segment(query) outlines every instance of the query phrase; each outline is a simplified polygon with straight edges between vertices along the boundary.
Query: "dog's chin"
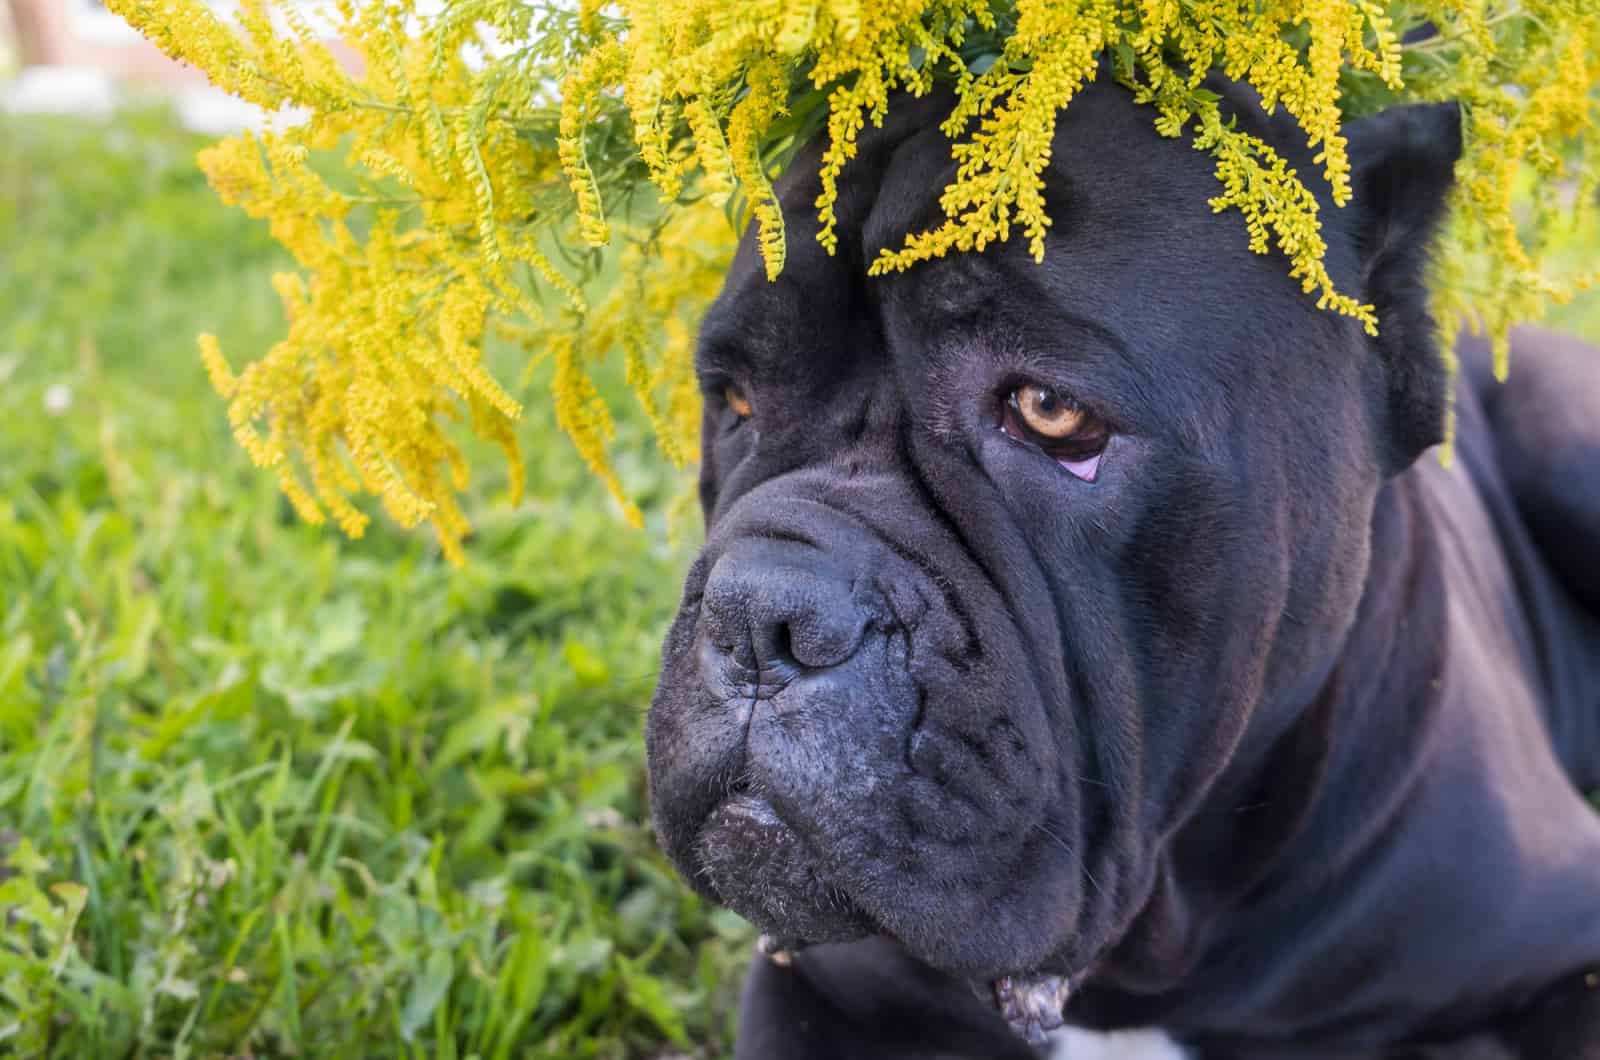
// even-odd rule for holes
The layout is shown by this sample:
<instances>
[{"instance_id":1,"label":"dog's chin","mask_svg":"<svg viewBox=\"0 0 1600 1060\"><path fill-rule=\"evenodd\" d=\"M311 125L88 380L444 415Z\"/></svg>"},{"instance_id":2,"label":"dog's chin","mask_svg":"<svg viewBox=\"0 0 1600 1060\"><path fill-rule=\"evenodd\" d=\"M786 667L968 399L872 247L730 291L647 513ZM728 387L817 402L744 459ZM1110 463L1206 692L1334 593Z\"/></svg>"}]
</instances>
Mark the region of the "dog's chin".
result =
<instances>
[{"instance_id":1,"label":"dog's chin","mask_svg":"<svg viewBox=\"0 0 1600 1060\"><path fill-rule=\"evenodd\" d=\"M795 950L813 944L855 941L871 935L892 936L844 892L818 875L816 861L797 832L786 824L765 799L745 793L731 796L708 815L697 841L703 879L725 904L763 930L762 950L777 963L788 964ZM1070 991L1070 979L1057 974L998 974L966 980L978 998L994 1006L997 1013L1024 1039L1042 1046L1046 1032L1063 1025L1062 1011Z\"/></svg>"},{"instance_id":2,"label":"dog's chin","mask_svg":"<svg viewBox=\"0 0 1600 1060\"><path fill-rule=\"evenodd\" d=\"M799 832L785 822L766 799L746 792L729 796L707 816L696 841L699 880L711 896L756 926L764 934L763 945L790 950L816 944L850 942L876 935L897 941L930 967L966 978L984 981L1036 970L1015 965L1015 955L1007 951L980 957L951 936L946 923L933 913L933 922L905 920L905 910L868 908L822 869L820 860Z\"/></svg>"},{"instance_id":3,"label":"dog's chin","mask_svg":"<svg viewBox=\"0 0 1600 1060\"><path fill-rule=\"evenodd\" d=\"M702 877L721 901L770 936L798 944L851 941L881 932L870 917L857 906L849 895L819 875L817 859L794 830L780 819L767 800L748 794L733 795L709 814L696 842Z\"/></svg>"}]
</instances>

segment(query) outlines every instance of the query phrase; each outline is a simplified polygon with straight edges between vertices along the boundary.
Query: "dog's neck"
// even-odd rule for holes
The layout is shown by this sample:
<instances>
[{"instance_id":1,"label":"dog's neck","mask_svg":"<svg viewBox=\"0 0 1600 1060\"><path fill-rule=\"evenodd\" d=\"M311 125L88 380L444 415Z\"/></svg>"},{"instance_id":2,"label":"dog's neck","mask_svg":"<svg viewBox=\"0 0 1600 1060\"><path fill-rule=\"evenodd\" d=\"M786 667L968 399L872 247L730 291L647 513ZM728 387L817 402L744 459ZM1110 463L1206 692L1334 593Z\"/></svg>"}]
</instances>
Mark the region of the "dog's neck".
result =
<instances>
[{"instance_id":1,"label":"dog's neck","mask_svg":"<svg viewBox=\"0 0 1600 1060\"><path fill-rule=\"evenodd\" d=\"M1158 1023L1197 1035L1228 1035L1232 1027L1314 1038L1449 1034L1468 1029L1579 966L1600 960L1600 896L1593 891L1593 865L1600 860L1600 822L1563 777L1533 705L1545 697L1523 670L1496 673L1499 661L1526 649L1534 634L1509 617L1506 628L1485 630L1484 609L1518 588L1503 560L1486 561L1467 535L1493 528L1443 524L1439 491L1460 488L1441 467L1415 467L1385 488L1374 513L1371 569L1360 609L1343 650L1304 701L1262 717L1199 810L1168 843L1148 899L1125 940L1101 962L1071 1012L1090 1024Z\"/></svg>"}]
</instances>

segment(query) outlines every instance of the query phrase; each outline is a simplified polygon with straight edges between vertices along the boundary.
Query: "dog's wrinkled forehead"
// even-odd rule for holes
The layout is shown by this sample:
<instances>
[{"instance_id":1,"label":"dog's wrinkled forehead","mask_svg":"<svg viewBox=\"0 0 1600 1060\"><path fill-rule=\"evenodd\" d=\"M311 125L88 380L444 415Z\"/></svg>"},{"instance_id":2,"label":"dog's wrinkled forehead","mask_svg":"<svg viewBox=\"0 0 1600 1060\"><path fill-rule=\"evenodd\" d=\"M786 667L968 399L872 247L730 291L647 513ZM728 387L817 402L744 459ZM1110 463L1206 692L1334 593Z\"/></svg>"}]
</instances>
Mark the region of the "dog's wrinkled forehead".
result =
<instances>
[{"instance_id":1,"label":"dog's wrinkled forehead","mask_svg":"<svg viewBox=\"0 0 1600 1060\"><path fill-rule=\"evenodd\" d=\"M951 101L938 93L893 109L883 128L863 131L858 152L839 177L835 254L817 242L820 143L803 151L777 187L787 226L787 262L776 282L768 282L753 233L744 239L718 302L706 318L700 351L701 372L815 398L874 367L893 364L897 393L923 417L959 390L948 377L962 357L952 346L965 341L1017 367L1035 363L1069 393L1116 410L1122 426L1178 436L1186 445L1201 445L1232 423L1264 361L1298 359L1291 370L1315 373L1320 356L1347 345L1349 328L1301 295L1281 256L1251 253L1245 226L1236 214L1213 214L1207 201L1219 191L1210 156L1155 132L1151 110L1118 85L1092 83L1060 114L1044 187L1050 224L1044 261L1035 262L1014 220L1010 238L979 253L959 251L901 272L871 278L867 269L882 251L900 249L908 234L932 230L945 220L940 195L955 175L950 141L939 127ZM1240 104L1241 124L1273 143L1308 175L1317 170L1282 121ZM1330 230L1329 266L1336 277L1353 275L1349 242Z\"/></svg>"},{"instance_id":2,"label":"dog's wrinkled forehead","mask_svg":"<svg viewBox=\"0 0 1600 1060\"><path fill-rule=\"evenodd\" d=\"M803 149L775 187L786 220L788 264L808 273L825 263L846 269L871 263L883 250L899 250L908 235L936 227L946 219L940 196L958 173L949 138L940 128L954 100L947 92L936 91L924 97L899 99L882 126L863 129L854 158L840 171L835 211L838 251L830 257L816 241L820 159L827 145L825 136ZM1209 197L1218 191L1208 156L1173 150L1178 144L1155 133L1152 108L1134 105L1127 90L1105 81L1086 86L1057 120L1057 134L1045 173L1045 193L1053 236L1135 226L1145 234L1198 235L1210 229L1208 209L1184 217L1170 207L1173 198ZM741 292L765 274L753 237L745 239L728 277L728 292ZM1303 152L1284 123L1246 112L1254 131L1288 153ZM1025 240L1015 238L997 245L1025 257Z\"/></svg>"},{"instance_id":3,"label":"dog's wrinkled forehead","mask_svg":"<svg viewBox=\"0 0 1600 1060\"><path fill-rule=\"evenodd\" d=\"M702 371L740 375L753 372L769 383L780 383L803 367L813 377L832 369L831 354L848 345L858 357L871 339L848 333L866 317L877 315L866 267L871 259L863 245L863 231L877 204L913 198L901 190L891 191L888 169L907 176L947 167L950 147L937 126L950 104L945 98L913 99L882 128L863 131L856 156L840 175L835 205L837 246L831 255L818 240L819 166L825 143L820 140L803 149L774 189L784 216L786 253L783 271L770 282L753 226L741 242L720 294L702 325L699 352ZM937 193L930 184L914 194L918 201L937 210ZM917 156L896 158L896 148L909 144L917 148Z\"/></svg>"}]
</instances>

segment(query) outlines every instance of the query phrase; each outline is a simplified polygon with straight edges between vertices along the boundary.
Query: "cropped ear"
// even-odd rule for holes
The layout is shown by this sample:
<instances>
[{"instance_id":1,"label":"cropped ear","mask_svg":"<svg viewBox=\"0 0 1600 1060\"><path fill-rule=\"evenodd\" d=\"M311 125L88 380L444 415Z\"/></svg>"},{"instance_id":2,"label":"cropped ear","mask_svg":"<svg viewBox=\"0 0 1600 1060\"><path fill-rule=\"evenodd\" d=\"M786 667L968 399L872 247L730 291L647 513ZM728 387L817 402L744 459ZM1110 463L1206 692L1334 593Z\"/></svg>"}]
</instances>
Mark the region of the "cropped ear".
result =
<instances>
[{"instance_id":1,"label":"cropped ear","mask_svg":"<svg viewBox=\"0 0 1600 1060\"><path fill-rule=\"evenodd\" d=\"M1364 297L1377 312L1379 333L1374 342L1384 374L1379 423L1385 441L1380 454L1388 475L1409 466L1425 449L1443 440L1449 408L1448 374L1439 350L1424 280L1432 239L1445 211L1446 198L1454 180L1454 166L1462 151L1461 117L1457 103L1401 105L1345 125L1352 170L1352 191Z\"/></svg>"}]
</instances>

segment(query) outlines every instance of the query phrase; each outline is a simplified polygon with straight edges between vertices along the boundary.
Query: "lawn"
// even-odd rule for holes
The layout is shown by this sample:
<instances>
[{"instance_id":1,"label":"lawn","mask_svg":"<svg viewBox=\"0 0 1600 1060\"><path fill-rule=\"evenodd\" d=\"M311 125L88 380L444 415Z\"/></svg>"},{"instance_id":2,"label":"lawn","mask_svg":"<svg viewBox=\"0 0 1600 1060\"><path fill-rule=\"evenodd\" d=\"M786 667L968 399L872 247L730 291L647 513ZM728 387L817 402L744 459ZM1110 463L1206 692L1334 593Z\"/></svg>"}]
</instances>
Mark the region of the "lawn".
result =
<instances>
[{"instance_id":1,"label":"lawn","mask_svg":"<svg viewBox=\"0 0 1600 1060\"><path fill-rule=\"evenodd\" d=\"M664 513L685 483L643 457L623 461L625 477L652 517L647 533L628 530L549 424L527 424L532 502L510 508L494 459L479 460L468 567L449 569L427 536L379 524L359 543L298 524L269 481L236 448L195 353L194 333L213 328L231 350L262 349L284 326L267 277L284 263L260 226L217 203L192 164L198 142L152 111L112 125L0 118L0 728L0 906L15 910L0 949L0 1051L30 1056L604 1057L720 1054L750 934L738 920L691 897L652 847L639 744L659 644L687 552L669 541Z\"/></svg>"},{"instance_id":2,"label":"lawn","mask_svg":"<svg viewBox=\"0 0 1600 1060\"><path fill-rule=\"evenodd\" d=\"M723 1055L749 929L681 888L650 840L639 741L659 644L688 550L666 518L686 483L626 437L621 470L650 517L646 532L629 531L547 422L526 424L533 501L511 508L494 459L479 460L467 568L450 570L426 536L379 524L359 543L303 526L234 445L195 354L194 333L215 330L228 350L262 349L283 327L267 277L285 264L260 227L216 203L191 163L198 144L158 112L137 112L112 125L0 117L0 786L0 906L12 911L0 952L0 1051L30 1056L647 1057ZM1566 309L1564 322L1600 339L1600 300Z\"/></svg>"}]
</instances>

